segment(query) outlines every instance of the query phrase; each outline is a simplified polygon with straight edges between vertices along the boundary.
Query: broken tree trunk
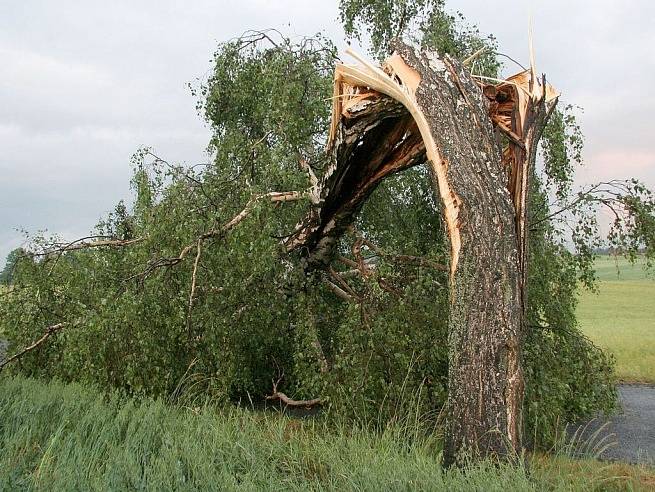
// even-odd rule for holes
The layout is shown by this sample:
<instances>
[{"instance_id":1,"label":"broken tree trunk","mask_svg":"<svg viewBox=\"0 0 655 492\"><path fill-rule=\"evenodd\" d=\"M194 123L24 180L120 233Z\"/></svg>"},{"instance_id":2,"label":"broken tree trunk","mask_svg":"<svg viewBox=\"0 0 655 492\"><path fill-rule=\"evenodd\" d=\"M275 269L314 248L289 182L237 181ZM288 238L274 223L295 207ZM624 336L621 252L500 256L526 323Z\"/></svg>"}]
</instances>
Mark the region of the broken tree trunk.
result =
<instances>
[{"instance_id":1,"label":"broken tree trunk","mask_svg":"<svg viewBox=\"0 0 655 492\"><path fill-rule=\"evenodd\" d=\"M553 89L537 79L534 69L493 85L474 78L458 60L416 50L399 42L393 55L381 69L352 54L361 62L357 65L340 65L336 68L332 125L328 148L334 160L314 189L314 206L286 242L287 250L300 250L308 270L327 267L334 256L336 242L354 219L367 197L385 176L427 161L432 171L450 243L449 392L444 464L460 463L468 456L513 456L521 447L523 380L521 359L527 256L526 206L529 175L541 130L557 98Z\"/></svg>"},{"instance_id":2,"label":"broken tree trunk","mask_svg":"<svg viewBox=\"0 0 655 492\"><path fill-rule=\"evenodd\" d=\"M343 101L338 115L333 114L333 122L337 121L336 141L331 144L332 162L317 185L315 205L285 243L287 250L303 249L304 259L308 270L326 268L332 259L336 243L352 223L366 200L385 177L425 161L425 147L415 122L401 103L374 91L359 88L347 101Z\"/></svg>"},{"instance_id":3,"label":"broken tree trunk","mask_svg":"<svg viewBox=\"0 0 655 492\"><path fill-rule=\"evenodd\" d=\"M514 212L501 161L501 151L479 87L462 66L454 60L417 52L404 46L399 52L398 71L411 71L418 75L420 81L411 95L423 131L430 163L436 177L451 245L451 269L449 339L449 381L448 414L444 459L446 466L459 461L467 454L484 455L508 455L520 446L521 421L520 417L523 383L520 358L521 316L516 230L514 224Z\"/></svg>"}]
</instances>

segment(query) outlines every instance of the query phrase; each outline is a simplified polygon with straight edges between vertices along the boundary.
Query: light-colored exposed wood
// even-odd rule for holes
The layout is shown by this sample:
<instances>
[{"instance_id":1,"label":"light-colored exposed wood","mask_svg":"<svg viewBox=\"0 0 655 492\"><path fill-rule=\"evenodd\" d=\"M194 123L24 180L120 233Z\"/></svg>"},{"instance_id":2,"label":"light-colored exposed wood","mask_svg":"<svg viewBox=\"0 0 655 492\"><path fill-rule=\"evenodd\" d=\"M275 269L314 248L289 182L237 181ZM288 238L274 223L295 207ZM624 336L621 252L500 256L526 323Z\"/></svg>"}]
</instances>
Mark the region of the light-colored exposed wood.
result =
<instances>
[{"instance_id":1,"label":"light-colored exposed wood","mask_svg":"<svg viewBox=\"0 0 655 492\"><path fill-rule=\"evenodd\" d=\"M347 49L347 53L360 62L355 65L338 64L336 68L335 83L335 94L332 127L335 132L339 122L334 120L342 111L343 99L354 92L353 88L362 87L374 90L391 97L402 104L409 112L413 118L421 135L431 167L436 175L440 195L444 205L444 213L451 246L451 275L457 267L461 242L459 233L458 216L459 198L448 183L446 162L442 158L431 134L427 120L421 111L416 100L416 91L420 83L420 76L417 71L407 65L398 54L392 55L387 61L383 69L375 66L353 51ZM447 69L441 60L434 58L433 62L438 69ZM330 133L329 146L334 142L334 133Z\"/></svg>"}]
</instances>

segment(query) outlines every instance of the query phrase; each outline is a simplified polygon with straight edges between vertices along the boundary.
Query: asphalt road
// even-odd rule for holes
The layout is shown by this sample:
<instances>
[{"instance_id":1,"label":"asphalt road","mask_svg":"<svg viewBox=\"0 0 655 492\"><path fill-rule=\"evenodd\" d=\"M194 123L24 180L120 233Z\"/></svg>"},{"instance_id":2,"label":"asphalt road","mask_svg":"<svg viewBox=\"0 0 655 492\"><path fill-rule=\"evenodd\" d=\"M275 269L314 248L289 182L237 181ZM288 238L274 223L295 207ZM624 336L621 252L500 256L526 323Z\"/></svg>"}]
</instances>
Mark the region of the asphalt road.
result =
<instances>
[{"instance_id":1,"label":"asphalt road","mask_svg":"<svg viewBox=\"0 0 655 492\"><path fill-rule=\"evenodd\" d=\"M597 457L604 460L655 465L655 386L647 385L619 385L618 388L622 410L616 415L609 418L597 419L583 425L579 436L576 440L578 450L589 453L596 446L597 450L604 449Z\"/></svg>"}]
</instances>

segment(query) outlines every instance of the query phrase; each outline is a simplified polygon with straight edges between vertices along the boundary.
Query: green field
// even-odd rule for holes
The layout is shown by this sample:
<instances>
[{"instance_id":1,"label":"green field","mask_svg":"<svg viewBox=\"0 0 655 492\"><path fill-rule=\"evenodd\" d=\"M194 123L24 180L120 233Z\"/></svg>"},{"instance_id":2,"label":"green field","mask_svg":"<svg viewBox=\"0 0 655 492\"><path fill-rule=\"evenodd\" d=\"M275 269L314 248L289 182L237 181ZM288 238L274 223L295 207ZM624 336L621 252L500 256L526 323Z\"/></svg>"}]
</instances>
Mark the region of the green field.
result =
<instances>
[{"instance_id":1,"label":"green field","mask_svg":"<svg viewBox=\"0 0 655 492\"><path fill-rule=\"evenodd\" d=\"M632 266L625 259L602 256L597 261L597 273L600 280L598 294L586 291L582 291L577 313L581 327L584 333L597 344L613 354L617 362L617 374L620 380L628 382L642 382L655 383L655 276L644 271L642 262Z\"/></svg>"}]
</instances>

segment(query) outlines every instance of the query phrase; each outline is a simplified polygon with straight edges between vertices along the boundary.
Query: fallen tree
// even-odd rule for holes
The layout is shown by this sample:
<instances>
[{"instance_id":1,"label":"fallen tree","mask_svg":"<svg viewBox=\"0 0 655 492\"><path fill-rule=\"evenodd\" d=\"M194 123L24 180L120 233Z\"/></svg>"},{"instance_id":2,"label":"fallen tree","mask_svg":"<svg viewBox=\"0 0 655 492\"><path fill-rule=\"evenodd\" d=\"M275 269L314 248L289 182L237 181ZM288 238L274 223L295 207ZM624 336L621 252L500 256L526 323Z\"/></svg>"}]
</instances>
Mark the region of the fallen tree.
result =
<instances>
[{"instance_id":1,"label":"fallen tree","mask_svg":"<svg viewBox=\"0 0 655 492\"><path fill-rule=\"evenodd\" d=\"M534 68L495 85L476 80L459 61L398 43L394 54L380 69L360 58L360 65L338 65L335 73L333 114L328 149L333 158L319 182L306 165L310 178L310 211L285 241L287 251L301 250L305 270L329 269L335 254L335 245L353 222L368 196L385 177L428 160L439 197L450 243L450 342L449 421L444 460L452 464L466 453L507 455L518 451L521 445L523 385L520 345L525 324L523 302L525 287L527 201L528 177L534 164L538 137L558 98L551 88L537 78ZM188 324L191 317L201 245L207 239L235 227L261 198L277 201L299 200L300 192L257 195L229 223L198 238L189 299ZM123 242L104 241L64 245L59 256L67 250L117 245L123 247L139 240ZM189 244L177 257L161 260L149 266L144 275L158 267L178 264L195 246ZM275 385L273 397L294 406L309 405L304 401L299 403L278 392ZM348 296L339 286L330 284ZM497 128L505 138L498 138Z\"/></svg>"},{"instance_id":2,"label":"fallen tree","mask_svg":"<svg viewBox=\"0 0 655 492\"><path fill-rule=\"evenodd\" d=\"M132 215L118 209L98 242L55 243L35 264L27 264L35 288L14 288L6 322L48 326L59 320L85 319L84 330L61 332L48 354L44 343L30 353L30 369L65 364L64 377L85 367L85 378L125 386L129 391L161 394L186 374L190 359L203 361L194 367L218 381L217 386L235 401L253 394L303 406L326 402L332 372L337 383L357 394L367 383L371 358L380 360L372 406L395 384L402 385L419 343L406 332L449 319L450 350L446 462L458 462L465 453L511 455L521 446L522 356L525 325L528 212L527 195L538 137L557 97L533 68L505 81L475 76L457 59L397 44L395 54L380 68L366 62L336 66L330 134L314 127L313 108L320 117L326 89L312 78L323 59L315 60L316 48L278 46L245 59L233 58L251 39L226 48L228 62L221 60L214 105L216 166L199 175L173 167L172 184L164 189L139 166L136 173L137 200ZM446 267L440 256L428 258L376 245L369 230L353 228L362 208L390 176L427 161L449 239L450 261ZM407 345L371 347L371 313L381 315L393 305L400 317L412 314L402 304L419 282L397 285L387 279L377 260L412 266L415 278L423 267L450 275L449 304L439 311L421 306L431 314L410 326L404 318L396 327ZM349 346L325 328L329 322L339 327L343 317L356 328L339 333L356 331L362 341L361 362L351 363L341 352ZM314 278L322 279L331 294L323 296L340 319L321 316L308 293ZM446 369L438 366L417 374L416 387L427 383L436 394ZM279 364L288 370L284 393L270 389L270 367ZM377 313L367 308L366 289L379 287ZM307 192L276 191L299 188L298 163L311 182ZM313 135L328 136L328 154L321 157ZM40 277L41 266L58 277L67 289ZM445 344L443 331L425 329L433 339L422 343ZM297 366L314 358L304 381ZM343 379L342 367L350 362L354 379ZM267 203L288 203L273 216ZM434 290L433 305L442 304L441 291ZM328 383L314 391L317 375ZM280 241L285 253L271 254ZM56 349L72 347L73 357ZM443 400L436 396L432 408L439 408ZM303 106L307 92L316 96ZM310 399L289 398L303 392ZM416 230L430 219L412 224ZM242 69L247 79L233 75ZM294 170L283 175L285 164ZM431 203L424 208L434 215Z\"/></svg>"}]
</instances>

